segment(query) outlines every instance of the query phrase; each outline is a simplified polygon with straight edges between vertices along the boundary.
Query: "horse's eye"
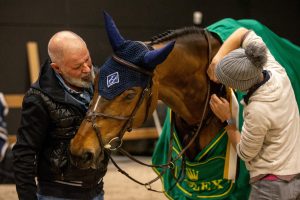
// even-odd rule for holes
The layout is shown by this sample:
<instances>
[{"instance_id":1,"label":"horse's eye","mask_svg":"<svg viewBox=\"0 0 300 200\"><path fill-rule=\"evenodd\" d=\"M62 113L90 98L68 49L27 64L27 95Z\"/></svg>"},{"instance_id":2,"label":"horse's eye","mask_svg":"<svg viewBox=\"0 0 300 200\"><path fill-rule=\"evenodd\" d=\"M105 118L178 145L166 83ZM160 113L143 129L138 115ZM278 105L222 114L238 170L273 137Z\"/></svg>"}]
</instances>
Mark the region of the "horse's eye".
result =
<instances>
[{"instance_id":1,"label":"horse's eye","mask_svg":"<svg viewBox=\"0 0 300 200\"><path fill-rule=\"evenodd\" d=\"M135 98L133 97L135 97L137 93L133 90L132 90L128 91L128 92L125 97L126 100L131 100Z\"/></svg>"},{"instance_id":2,"label":"horse's eye","mask_svg":"<svg viewBox=\"0 0 300 200\"><path fill-rule=\"evenodd\" d=\"M136 97L136 93L130 93L132 94L128 94L126 97L127 100L131 100L134 99L135 95Z\"/></svg>"}]
</instances>

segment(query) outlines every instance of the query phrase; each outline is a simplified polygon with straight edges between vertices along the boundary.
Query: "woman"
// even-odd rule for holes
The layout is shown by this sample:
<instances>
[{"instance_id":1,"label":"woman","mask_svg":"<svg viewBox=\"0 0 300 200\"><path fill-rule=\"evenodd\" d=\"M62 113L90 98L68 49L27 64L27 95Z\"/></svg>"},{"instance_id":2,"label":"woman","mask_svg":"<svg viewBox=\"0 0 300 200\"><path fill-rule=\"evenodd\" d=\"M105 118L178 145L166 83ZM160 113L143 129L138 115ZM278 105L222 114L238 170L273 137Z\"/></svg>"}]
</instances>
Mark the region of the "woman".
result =
<instances>
[{"instance_id":1,"label":"woman","mask_svg":"<svg viewBox=\"0 0 300 200\"><path fill-rule=\"evenodd\" d=\"M234 89L246 92L243 100L244 110L243 114L244 122L241 132L237 129L231 115L229 105L226 99L217 97L214 93L211 97L210 106L213 112L223 121L227 121L226 130L230 141L236 149L240 158L245 161L247 168L250 173L250 182L252 186L250 199L300 199L300 133L299 112L294 92L289 79L284 68L276 61L267 48L262 39L253 32L241 27L235 31L224 43L214 58L207 72L211 80L218 82Z\"/></svg>"}]
</instances>

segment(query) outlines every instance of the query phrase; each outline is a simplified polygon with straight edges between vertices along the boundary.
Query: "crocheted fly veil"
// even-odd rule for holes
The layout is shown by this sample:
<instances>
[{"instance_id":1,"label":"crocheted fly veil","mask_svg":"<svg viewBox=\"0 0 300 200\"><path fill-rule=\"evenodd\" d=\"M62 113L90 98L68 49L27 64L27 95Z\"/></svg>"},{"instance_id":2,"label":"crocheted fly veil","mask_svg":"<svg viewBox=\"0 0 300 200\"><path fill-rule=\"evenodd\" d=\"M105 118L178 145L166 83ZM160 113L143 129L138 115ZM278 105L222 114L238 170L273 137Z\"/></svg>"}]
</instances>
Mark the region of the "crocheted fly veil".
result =
<instances>
[{"instance_id":1,"label":"crocheted fly veil","mask_svg":"<svg viewBox=\"0 0 300 200\"><path fill-rule=\"evenodd\" d=\"M154 50L150 50L144 43L137 41L126 40L122 37L117 28L112 18L104 11L105 26L108 36L111 45L115 55L117 57L141 68L147 71L152 72L158 64L162 63L167 57L174 47L175 41L169 43L164 47L160 49ZM128 89L136 86L140 87L145 88L148 82L152 77L132 69L110 57L100 68L99 89L99 94L103 97L110 100L121 94L123 92Z\"/></svg>"}]
</instances>

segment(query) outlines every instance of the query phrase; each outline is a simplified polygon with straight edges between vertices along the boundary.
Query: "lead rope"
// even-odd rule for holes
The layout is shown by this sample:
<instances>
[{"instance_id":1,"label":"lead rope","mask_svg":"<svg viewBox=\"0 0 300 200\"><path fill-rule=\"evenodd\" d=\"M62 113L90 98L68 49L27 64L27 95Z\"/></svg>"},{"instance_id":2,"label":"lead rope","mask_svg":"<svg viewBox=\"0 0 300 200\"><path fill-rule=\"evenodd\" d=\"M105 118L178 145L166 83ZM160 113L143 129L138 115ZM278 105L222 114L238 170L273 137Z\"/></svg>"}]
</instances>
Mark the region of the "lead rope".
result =
<instances>
[{"instance_id":1,"label":"lead rope","mask_svg":"<svg viewBox=\"0 0 300 200\"><path fill-rule=\"evenodd\" d=\"M157 181L158 180L166 173L167 169L166 167L165 167L161 173L159 173L157 177L145 183L143 183L132 177L129 174L119 167L117 163L115 162L110 154L108 154L114 165L118 170L121 173L133 181L139 184L140 185L144 185L147 190L159 193L163 193L165 191L161 191L153 189L152 190L151 184ZM150 167L151 166L153 166L157 168L163 168L162 166L168 166L169 170L170 169L174 168L174 164L171 161L171 155L173 140L174 137L172 133L170 136L170 143L168 153L168 163L172 163L172 165L168 164L169 165L149 165L140 161L136 159L127 152L122 148L121 147L119 148L121 153L125 153L122 155L126 155L129 158L133 160L142 165ZM174 126L170 128L172 129Z\"/></svg>"},{"instance_id":2,"label":"lead rope","mask_svg":"<svg viewBox=\"0 0 300 200\"><path fill-rule=\"evenodd\" d=\"M163 190L161 191L153 189L152 190L151 184L155 182L161 178L166 172L168 168L164 168L162 172L158 174L159 175L155 178L145 183L143 183L139 181L131 176L121 168L119 166L110 155L110 153L108 153L108 155L114 165L118 170L121 173L133 181L139 184L140 185L144 185L147 190L159 193L169 192L170 191L175 187L177 183L182 181L184 177L185 176L181 174L184 174L185 164L185 158L183 155L181 163L181 169L179 174L179 178L176 178L175 174L171 173L173 177L176 181L167 191ZM173 163L171 164L173 165L168 165L170 170L174 169L174 161L172 162L172 152L174 136L174 120L175 119L171 120L171 127L170 142L168 153L168 163ZM155 165L149 165L137 160L125 151L122 149L126 154L130 155L130 157L137 161L139 163L146 166L157 166ZM172 115L172 119L173 117L175 115Z\"/></svg>"}]
</instances>

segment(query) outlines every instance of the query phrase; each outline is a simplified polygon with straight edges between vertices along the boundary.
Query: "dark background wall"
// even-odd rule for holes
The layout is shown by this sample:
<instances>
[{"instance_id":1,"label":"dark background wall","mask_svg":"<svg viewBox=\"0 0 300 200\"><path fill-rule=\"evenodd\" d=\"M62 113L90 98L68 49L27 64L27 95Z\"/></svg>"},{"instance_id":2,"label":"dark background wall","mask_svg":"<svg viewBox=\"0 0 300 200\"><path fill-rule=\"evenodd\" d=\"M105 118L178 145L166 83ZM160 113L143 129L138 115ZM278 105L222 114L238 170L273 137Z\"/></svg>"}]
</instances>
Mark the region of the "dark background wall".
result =
<instances>
[{"instance_id":1,"label":"dark background wall","mask_svg":"<svg viewBox=\"0 0 300 200\"><path fill-rule=\"evenodd\" d=\"M169 29L179 28L185 26L193 25L192 18L194 10L203 12L203 21L202 26L206 26L220 19L227 17L231 17L236 19L245 18L253 18L263 23L279 35L284 37L299 45L300 45L299 31L300 9L300 0L289 0L283 1L275 0L271 1L263 0L226 0L222 1L202 0L154 0L150 1L140 0L110 0L28 0L24 1L16 0L0 0L0 91L6 94L22 94L28 89L30 84L26 50L26 41L36 41L39 46L39 52L41 64L47 57L47 43L49 39L55 32L66 29L71 30L77 33L85 39L89 47L94 63L100 65L111 52L103 26L102 10L109 12L113 17L124 37L128 39L141 40L148 40L152 36ZM15 134L20 120L20 109L11 109L7 119L9 133Z\"/></svg>"}]
</instances>

